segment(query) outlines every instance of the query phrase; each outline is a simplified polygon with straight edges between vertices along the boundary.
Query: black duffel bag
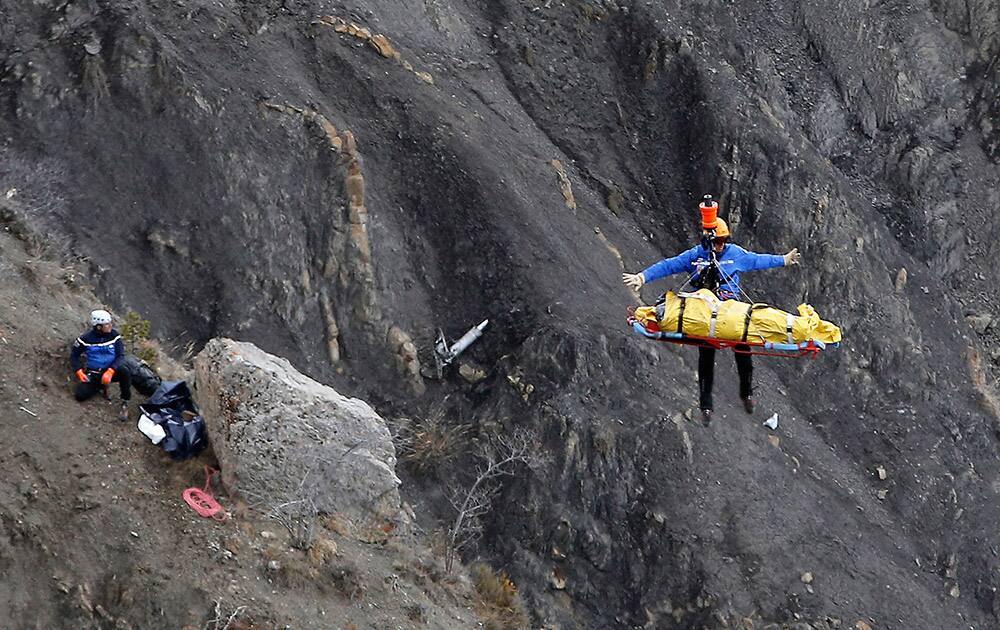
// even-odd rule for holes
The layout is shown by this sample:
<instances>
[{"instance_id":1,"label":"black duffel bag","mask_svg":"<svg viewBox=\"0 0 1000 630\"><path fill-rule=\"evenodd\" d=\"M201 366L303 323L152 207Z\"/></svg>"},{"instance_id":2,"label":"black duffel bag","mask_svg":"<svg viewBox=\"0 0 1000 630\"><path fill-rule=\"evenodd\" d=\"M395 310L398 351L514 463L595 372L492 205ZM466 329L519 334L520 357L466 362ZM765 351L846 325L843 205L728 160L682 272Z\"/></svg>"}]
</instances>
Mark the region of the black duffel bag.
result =
<instances>
[{"instance_id":1,"label":"black duffel bag","mask_svg":"<svg viewBox=\"0 0 1000 630\"><path fill-rule=\"evenodd\" d=\"M164 381L158 387L148 401L140 405L141 414L137 428L155 444L159 446L175 460L183 460L198 454L207 445L207 437L204 419L199 413L191 398L190 391L185 381Z\"/></svg>"}]
</instances>

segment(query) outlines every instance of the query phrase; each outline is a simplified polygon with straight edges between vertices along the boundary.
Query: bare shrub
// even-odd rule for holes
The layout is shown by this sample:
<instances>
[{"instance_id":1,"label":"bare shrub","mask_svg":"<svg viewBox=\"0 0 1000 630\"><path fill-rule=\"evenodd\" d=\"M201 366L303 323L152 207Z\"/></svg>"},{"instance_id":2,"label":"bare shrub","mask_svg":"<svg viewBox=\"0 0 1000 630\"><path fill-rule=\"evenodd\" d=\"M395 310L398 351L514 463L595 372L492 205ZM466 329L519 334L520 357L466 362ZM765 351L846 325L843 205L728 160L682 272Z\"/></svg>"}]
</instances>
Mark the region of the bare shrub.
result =
<instances>
[{"instance_id":1,"label":"bare shrub","mask_svg":"<svg viewBox=\"0 0 1000 630\"><path fill-rule=\"evenodd\" d=\"M437 469L454 458L467 442L468 425L462 424L448 424L440 413L427 418L413 421L400 427L397 436L401 459L409 464L418 474L426 474Z\"/></svg>"},{"instance_id":2,"label":"bare shrub","mask_svg":"<svg viewBox=\"0 0 1000 630\"><path fill-rule=\"evenodd\" d=\"M317 518L314 507L310 507L310 513L299 515L290 516L290 525L285 525L290 534L289 544L294 548L306 551L310 551L314 543L317 523Z\"/></svg>"},{"instance_id":3,"label":"bare shrub","mask_svg":"<svg viewBox=\"0 0 1000 630\"><path fill-rule=\"evenodd\" d=\"M204 626L204 630L239 630L252 627L240 619L244 617L247 610L247 606L237 606L231 610L223 604L223 598L214 601L213 618L209 619Z\"/></svg>"},{"instance_id":4,"label":"bare shrub","mask_svg":"<svg viewBox=\"0 0 1000 630\"><path fill-rule=\"evenodd\" d=\"M252 507L262 511L266 517L277 522L289 532L289 546L306 552L310 551L316 541L318 529L324 525L316 499L322 485L329 479L336 479L340 468L346 460L356 450L363 447L364 443L359 443L340 453L335 453L335 448L321 448L307 457L308 464L297 484L279 496L265 497L243 488L241 492L252 501Z\"/></svg>"},{"instance_id":5,"label":"bare shrub","mask_svg":"<svg viewBox=\"0 0 1000 630\"><path fill-rule=\"evenodd\" d=\"M308 552L315 541L319 515L314 499L314 494L307 482L314 469L310 468L305 474L298 485L285 499L269 499L243 489L244 495L252 501L251 506L264 512L265 517L275 521L285 528L289 535L289 543L291 547Z\"/></svg>"},{"instance_id":6,"label":"bare shrub","mask_svg":"<svg viewBox=\"0 0 1000 630\"><path fill-rule=\"evenodd\" d=\"M503 478L515 476L519 465L533 466L541 463L541 458L534 450L535 439L531 432L519 427L509 435L497 435L486 440L481 448L471 481L468 485L452 484L448 490L448 498L455 512L455 519L448 531L445 561L446 570L450 572L463 550L478 540L482 532L482 517L490 511L493 501L500 492Z\"/></svg>"}]
</instances>

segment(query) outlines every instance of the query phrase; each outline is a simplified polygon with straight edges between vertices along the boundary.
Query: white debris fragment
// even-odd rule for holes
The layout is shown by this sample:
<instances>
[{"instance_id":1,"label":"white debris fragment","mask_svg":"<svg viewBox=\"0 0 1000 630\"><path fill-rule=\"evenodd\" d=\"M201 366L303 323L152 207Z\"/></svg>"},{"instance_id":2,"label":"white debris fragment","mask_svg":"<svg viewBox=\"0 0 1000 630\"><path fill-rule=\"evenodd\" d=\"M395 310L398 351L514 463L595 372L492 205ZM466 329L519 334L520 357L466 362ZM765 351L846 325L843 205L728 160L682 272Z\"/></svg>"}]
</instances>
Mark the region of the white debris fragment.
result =
<instances>
[{"instance_id":1,"label":"white debris fragment","mask_svg":"<svg viewBox=\"0 0 1000 630\"><path fill-rule=\"evenodd\" d=\"M778 426L778 414L774 412L768 419L763 422L763 426L765 426L772 430L776 430Z\"/></svg>"}]
</instances>

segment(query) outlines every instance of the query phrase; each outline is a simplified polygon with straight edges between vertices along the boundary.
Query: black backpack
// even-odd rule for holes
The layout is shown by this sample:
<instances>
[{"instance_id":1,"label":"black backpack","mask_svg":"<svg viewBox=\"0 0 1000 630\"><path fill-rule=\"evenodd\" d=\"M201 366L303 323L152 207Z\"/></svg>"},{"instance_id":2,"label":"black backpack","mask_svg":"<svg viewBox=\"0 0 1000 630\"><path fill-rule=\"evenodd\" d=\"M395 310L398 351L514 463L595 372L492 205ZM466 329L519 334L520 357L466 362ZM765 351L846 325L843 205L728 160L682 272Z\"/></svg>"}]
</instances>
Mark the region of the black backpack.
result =
<instances>
[{"instance_id":1,"label":"black backpack","mask_svg":"<svg viewBox=\"0 0 1000 630\"><path fill-rule=\"evenodd\" d=\"M122 366L127 370L130 376L132 385L140 395L148 397L152 396L163 380L153 369L149 364L134 355L127 354L122 362Z\"/></svg>"},{"instance_id":2,"label":"black backpack","mask_svg":"<svg viewBox=\"0 0 1000 630\"><path fill-rule=\"evenodd\" d=\"M139 406L142 413L139 423L139 429L166 452L175 460L183 460L198 454L207 444L207 436L205 422L192 401L190 391L185 381L163 381L146 403ZM156 424L162 431L162 437L156 439L142 428L145 424L147 429Z\"/></svg>"}]
</instances>

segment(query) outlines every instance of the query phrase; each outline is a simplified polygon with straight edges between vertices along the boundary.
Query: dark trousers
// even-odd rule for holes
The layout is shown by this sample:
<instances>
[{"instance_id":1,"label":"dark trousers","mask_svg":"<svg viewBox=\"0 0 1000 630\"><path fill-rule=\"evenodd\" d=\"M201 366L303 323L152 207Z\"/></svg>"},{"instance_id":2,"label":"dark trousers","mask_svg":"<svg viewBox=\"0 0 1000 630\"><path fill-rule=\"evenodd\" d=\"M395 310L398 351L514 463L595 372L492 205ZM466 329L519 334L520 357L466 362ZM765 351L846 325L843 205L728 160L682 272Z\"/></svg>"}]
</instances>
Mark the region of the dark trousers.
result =
<instances>
[{"instance_id":1,"label":"dark trousers","mask_svg":"<svg viewBox=\"0 0 1000 630\"><path fill-rule=\"evenodd\" d=\"M699 347L698 377L699 381L699 403L701 409L713 410L712 392L714 376L715 348ZM753 368L751 355L743 352L734 352L739 379L740 398L749 398L752 394L752 376ZM748 350L748 346L735 346L739 350Z\"/></svg>"},{"instance_id":2,"label":"dark trousers","mask_svg":"<svg viewBox=\"0 0 1000 630\"><path fill-rule=\"evenodd\" d=\"M74 394L77 401L84 401L94 396L97 392L102 390L103 386L101 380L104 370L98 371L89 371L88 369L87 374L90 380L87 382L81 382L77 383ZM128 402L131 397L131 381L129 371L123 367L123 368L116 370L111 380L119 383L122 402Z\"/></svg>"}]
</instances>

